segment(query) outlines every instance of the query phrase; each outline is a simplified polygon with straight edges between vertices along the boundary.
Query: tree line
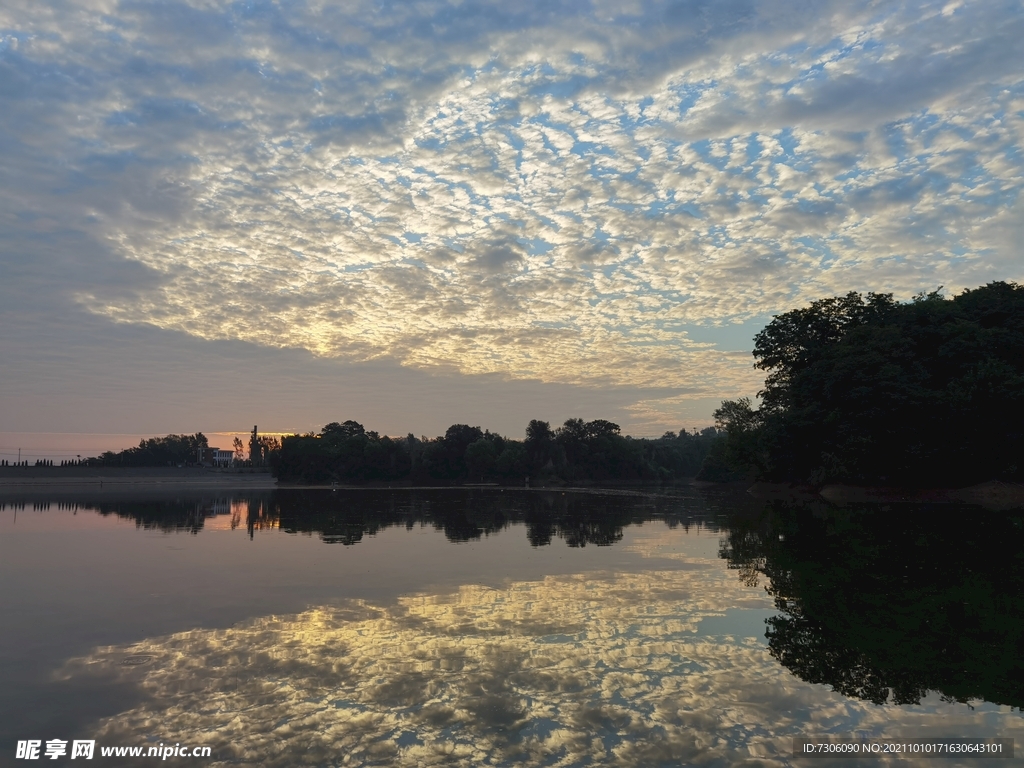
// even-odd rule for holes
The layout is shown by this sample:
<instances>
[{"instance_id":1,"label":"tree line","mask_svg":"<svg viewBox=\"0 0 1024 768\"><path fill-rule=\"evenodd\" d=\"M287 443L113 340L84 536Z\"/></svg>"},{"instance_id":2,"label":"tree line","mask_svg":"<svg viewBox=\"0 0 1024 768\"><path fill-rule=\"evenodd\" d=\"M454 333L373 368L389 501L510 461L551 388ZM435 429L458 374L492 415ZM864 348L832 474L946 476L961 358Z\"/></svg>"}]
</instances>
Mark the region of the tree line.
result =
<instances>
[{"instance_id":1,"label":"tree line","mask_svg":"<svg viewBox=\"0 0 1024 768\"><path fill-rule=\"evenodd\" d=\"M138 446L118 451L107 451L96 456L73 462L66 462L67 465L77 465L111 467L140 467L195 466L204 464L206 452L210 448L208 439L201 431L194 434L170 434L166 436L142 439ZM258 434L254 428L247 448L237 436L233 439L234 466L258 467L270 464L271 455L280 450L281 444L277 437Z\"/></svg>"},{"instance_id":2,"label":"tree line","mask_svg":"<svg viewBox=\"0 0 1024 768\"><path fill-rule=\"evenodd\" d=\"M284 437L280 448L267 457L272 470L279 480L308 483L327 482L361 483L405 481L418 484L461 483L548 483L611 482L632 483L667 482L695 476L720 433L714 426L698 431L668 432L658 439L640 439L621 435L619 425L603 420L570 419L554 430L547 421L531 420L521 441L467 424L453 424L443 436L395 438L368 431L356 421L332 422L317 433Z\"/></svg>"},{"instance_id":3,"label":"tree line","mask_svg":"<svg viewBox=\"0 0 1024 768\"><path fill-rule=\"evenodd\" d=\"M189 434L171 434L164 437L156 437L141 440L138 446L120 451L106 451L98 456L85 459L81 463L90 466L117 467L147 467L189 465L201 463L203 452L209 447L207 437L201 433Z\"/></svg>"},{"instance_id":4,"label":"tree line","mask_svg":"<svg viewBox=\"0 0 1024 768\"><path fill-rule=\"evenodd\" d=\"M302 483L413 483L417 484L482 483L524 484L609 482L632 483L663 483L694 477L721 434L715 426L693 431L667 432L658 439L623 437L619 425L606 420L585 421L575 417L557 428L542 420L531 420L521 441L475 426L455 424L439 437L392 437L377 433L352 420L329 423L318 432L279 438L256 435L254 430L246 460L242 440L234 438L236 463L247 466L268 466L279 480ZM80 463L90 466L125 467L197 466L209 446L207 436L199 433L142 439L137 447L84 459Z\"/></svg>"}]
</instances>

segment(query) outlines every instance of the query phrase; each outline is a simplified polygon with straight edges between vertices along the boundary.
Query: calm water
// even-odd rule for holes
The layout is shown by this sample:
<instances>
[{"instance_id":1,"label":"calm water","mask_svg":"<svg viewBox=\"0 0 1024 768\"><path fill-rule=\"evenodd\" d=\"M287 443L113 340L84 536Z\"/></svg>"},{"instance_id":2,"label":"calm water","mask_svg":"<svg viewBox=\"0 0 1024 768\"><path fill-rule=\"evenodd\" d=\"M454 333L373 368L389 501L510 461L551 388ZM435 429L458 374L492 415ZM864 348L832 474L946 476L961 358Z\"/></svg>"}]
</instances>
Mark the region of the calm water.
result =
<instances>
[{"instance_id":1,"label":"calm water","mask_svg":"<svg viewBox=\"0 0 1024 768\"><path fill-rule=\"evenodd\" d=\"M1024 739L1024 514L964 508L789 506L688 491L666 496L484 490L299 491L131 498L0 499L0 764L31 765L14 757L18 739L95 739L97 764L152 765L157 758L100 758L99 745L209 744L213 758L170 758L178 765L593 765L626 766L826 765L828 761L792 758L793 737L998 737ZM1010 763L949 759L941 765ZM898 758L899 765L924 765L925 759Z\"/></svg>"}]
</instances>

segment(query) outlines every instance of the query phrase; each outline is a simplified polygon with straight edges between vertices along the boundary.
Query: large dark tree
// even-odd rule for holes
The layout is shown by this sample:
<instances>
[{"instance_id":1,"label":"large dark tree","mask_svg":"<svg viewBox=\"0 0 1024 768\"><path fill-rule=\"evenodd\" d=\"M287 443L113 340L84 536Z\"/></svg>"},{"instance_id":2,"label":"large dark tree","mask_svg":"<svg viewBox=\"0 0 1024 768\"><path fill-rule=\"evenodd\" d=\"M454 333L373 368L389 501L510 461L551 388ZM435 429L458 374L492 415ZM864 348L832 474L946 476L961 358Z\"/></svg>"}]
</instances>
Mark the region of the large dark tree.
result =
<instances>
[{"instance_id":1,"label":"large dark tree","mask_svg":"<svg viewBox=\"0 0 1024 768\"><path fill-rule=\"evenodd\" d=\"M1024 287L999 281L946 300L936 292L899 304L889 294L850 295L822 300L776 317L755 339L756 366L768 373L759 410L744 401L725 402L715 416L729 436L729 457L734 465L752 465L764 478L816 482L835 481L894 484L968 484L992 478L1013 479L1023 477L1022 444L1024 437Z\"/></svg>"}]
</instances>

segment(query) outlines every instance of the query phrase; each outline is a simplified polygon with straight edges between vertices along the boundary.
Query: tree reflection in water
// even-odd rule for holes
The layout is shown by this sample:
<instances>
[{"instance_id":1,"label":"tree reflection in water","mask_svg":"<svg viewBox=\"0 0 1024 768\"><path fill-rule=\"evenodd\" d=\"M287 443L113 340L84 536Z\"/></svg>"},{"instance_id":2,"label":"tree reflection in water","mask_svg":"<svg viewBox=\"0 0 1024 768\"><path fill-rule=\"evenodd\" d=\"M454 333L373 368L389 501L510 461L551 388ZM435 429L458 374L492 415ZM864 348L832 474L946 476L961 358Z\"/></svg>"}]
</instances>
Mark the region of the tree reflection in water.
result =
<instances>
[{"instance_id":1,"label":"tree reflection in water","mask_svg":"<svg viewBox=\"0 0 1024 768\"><path fill-rule=\"evenodd\" d=\"M981 700L1021 708L1024 704L1024 517L1024 512L987 512L980 509L929 508L905 505L852 507L841 509L773 503L759 517L735 520L720 553L749 585L762 575L781 615L768 620L767 636L771 655L804 681L825 684L845 695L877 703L916 704L931 690L950 702Z\"/></svg>"},{"instance_id":2,"label":"tree reflection in water","mask_svg":"<svg viewBox=\"0 0 1024 768\"><path fill-rule=\"evenodd\" d=\"M622 491L616 494L572 491L501 489L346 489L331 493L323 490L284 489L271 492L235 493L229 498L118 500L82 498L74 506L135 521L140 528L199 534L209 519L233 513L252 536L260 529L279 529L285 532L316 534L326 543L350 546L392 527L430 526L444 533L449 542L470 542L520 524L525 525L527 538L533 546L545 546L560 538L569 547L609 546L621 540L625 526L661 519L671 526L696 523L714 528L721 509L706 498L691 494L683 500L681 496Z\"/></svg>"}]
</instances>

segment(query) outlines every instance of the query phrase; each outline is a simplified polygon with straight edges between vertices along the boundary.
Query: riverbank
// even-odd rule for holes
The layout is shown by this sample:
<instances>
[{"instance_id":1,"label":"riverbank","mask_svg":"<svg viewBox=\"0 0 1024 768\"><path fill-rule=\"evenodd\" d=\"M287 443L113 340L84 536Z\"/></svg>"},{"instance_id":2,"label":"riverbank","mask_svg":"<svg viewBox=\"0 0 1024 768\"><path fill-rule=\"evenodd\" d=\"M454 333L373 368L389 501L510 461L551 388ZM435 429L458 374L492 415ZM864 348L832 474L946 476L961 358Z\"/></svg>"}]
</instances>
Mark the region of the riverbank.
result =
<instances>
[{"instance_id":1,"label":"riverbank","mask_svg":"<svg viewBox=\"0 0 1024 768\"><path fill-rule=\"evenodd\" d=\"M132 468L103 467L0 467L0 495L104 490L108 492L208 490L212 491L294 489L298 490L391 488L413 490L421 487L399 483L358 485L278 483L269 472L255 469L215 469L200 467ZM452 486L425 486L421 489L435 489L444 487L575 492L582 493L644 495L689 487L706 491L727 491L741 494L744 489L754 498L796 501L826 501L832 504L869 503L968 504L995 510L1024 509L1024 484L991 481L960 489L915 489L838 485L814 486L789 483L718 483L692 481L666 486L633 486L629 487L545 485L524 488L487 483Z\"/></svg>"},{"instance_id":2,"label":"riverbank","mask_svg":"<svg viewBox=\"0 0 1024 768\"><path fill-rule=\"evenodd\" d=\"M76 466L72 467L31 467L0 467L0 493L50 489L54 490L95 489L135 489L161 487L171 489L175 488L260 490L276 488L276 483L269 471L249 470L224 470L199 467L133 468Z\"/></svg>"},{"instance_id":3,"label":"riverbank","mask_svg":"<svg viewBox=\"0 0 1024 768\"><path fill-rule=\"evenodd\" d=\"M799 501L824 500L834 504L865 503L965 504L975 505L994 510L1004 510L1024 508L1024 484L1008 483L993 480L960 489L943 489L927 488L923 489L861 486L834 484L817 488L810 485L756 482L750 487L749 492L759 498Z\"/></svg>"}]
</instances>

